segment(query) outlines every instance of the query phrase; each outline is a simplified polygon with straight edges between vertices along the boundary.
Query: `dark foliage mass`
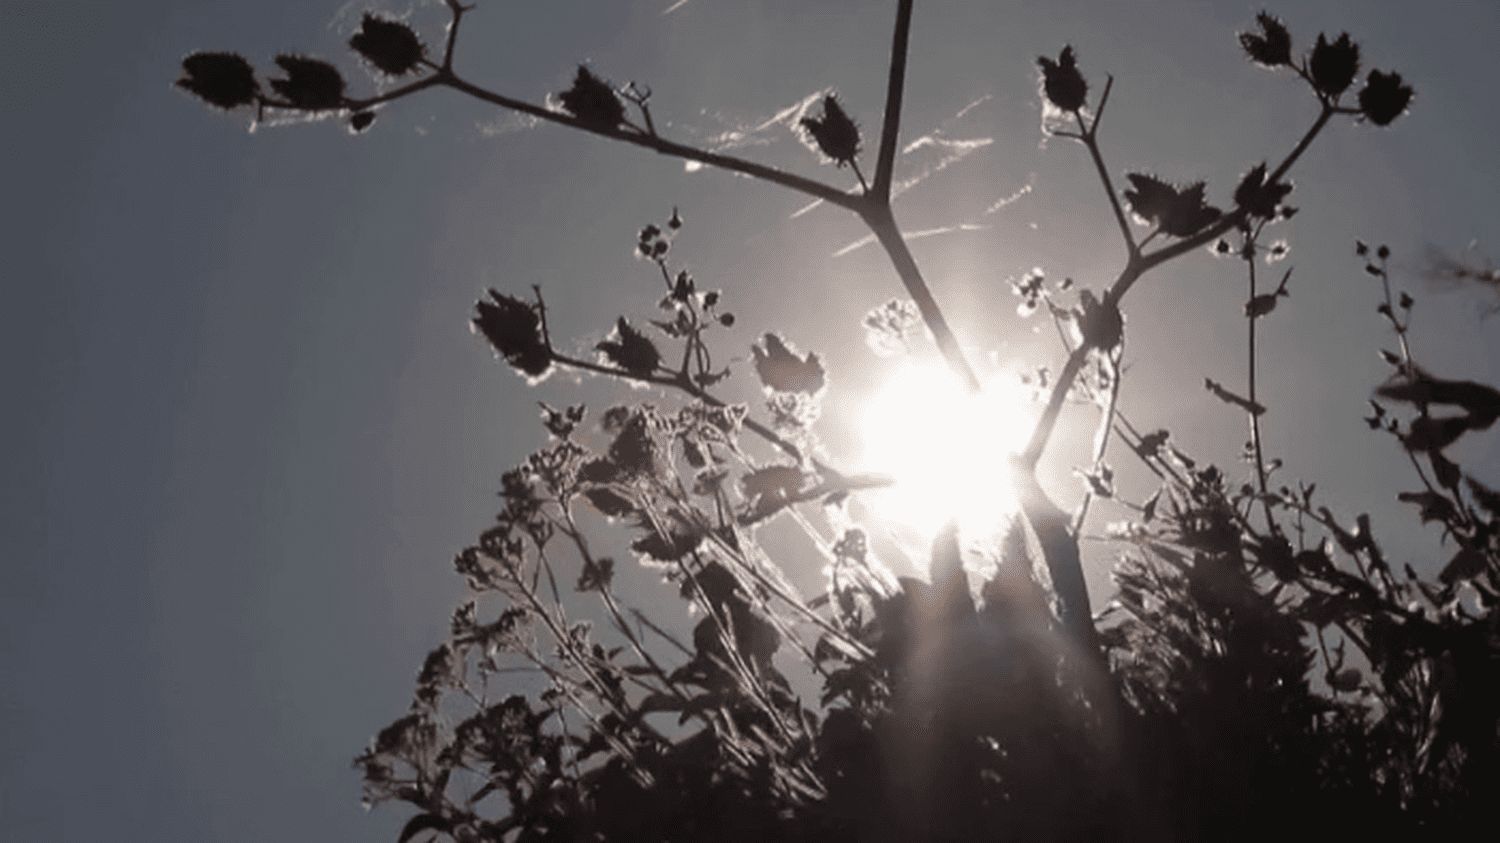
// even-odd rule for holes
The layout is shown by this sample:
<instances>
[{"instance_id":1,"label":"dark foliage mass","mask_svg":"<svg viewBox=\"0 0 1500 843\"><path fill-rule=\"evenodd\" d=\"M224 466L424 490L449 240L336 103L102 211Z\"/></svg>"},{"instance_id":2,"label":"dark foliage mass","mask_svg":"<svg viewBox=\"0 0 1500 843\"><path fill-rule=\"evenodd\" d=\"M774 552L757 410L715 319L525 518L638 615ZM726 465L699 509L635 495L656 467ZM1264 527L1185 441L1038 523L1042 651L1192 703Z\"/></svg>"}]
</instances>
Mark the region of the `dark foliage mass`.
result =
<instances>
[{"instance_id":1,"label":"dark foliage mass","mask_svg":"<svg viewBox=\"0 0 1500 843\"><path fill-rule=\"evenodd\" d=\"M1050 131L1087 148L1128 253L1117 280L1101 290L1048 280L1039 268L1012 282L1023 312L1050 315L1068 354L1060 374L1036 373L1045 411L1014 472L1020 507L976 571L956 526L933 540L928 579L892 576L846 502L884 479L845 474L819 460L814 422L830 381L821 359L769 331L750 347L723 348L726 295L675 264L682 215L639 229L634 250L659 288L649 317L618 318L586 359L553 345L540 289L528 300L493 291L475 305L473 327L508 365L533 382L559 367L658 390L592 416L584 405L540 408L547 443L500 477L500 512L454 562L470 593L421 667L409 710L377 734L357 761L370 802L402 802L414 809L399 841L1019 840L1428 839L1496 826L1500 772L1500 493L1454 456L1456 443L1494 434L1500 389L1423 368L1407 343L1414 296L1393 287L1388 248L1358 244L1356 254L1398 351L1383 351L1391 374L1372 389L1367 425L1418 468L1411 487L1390 491L1435 532L1431 557L1414 566L1392 564L1368 515L1340 516L1316 489L1264 454L1260 426L1273 417L1257 390L1257 337L1292 300L1288 268L1273 289L1256 268L1288 257L1288 244L1265 236L1292 215L1290 168L1333 118L1388 126L1408 109L1414 93L1397 72L1370 71L1353 104L1345 97L1360 75L1360 47L1345 33L1298 56L1286 24L1264 12L1238 42L1252 62L1302 80L1319 115L1285 159L1246 168L1224 209L1210 203L1207 182L1176 183L1135 171L1120 191L1102 161L1098 129L1111 84L1094 101L1071 46L1039 60ZM1166 429L1136 428L1116 406L1125 340L1124 296L1154 267L1201 247L1243 268L1248 288L1237 308L1249 334L1246 387L1218 372L1203 379L1210 400L1252 431L1239 473L1196 459ZM582 66L555 110L484 91L480 98L548 120L769 181L857 213L885 247L914 301L894 300L865 316L865 327L895 354L922 325L961 376L968 366L890 215L889 189L899 107L887 116L872 188L859 170L860 130L833 95L798 126L828 161L854 170L860 193L660 138L642 86L614 87ZM231 53L193 53L177 84L217 108L339 113L356 132L371 126L374 108L433 86L479 91L452 71L452 48L467 7L455 1L445 54L429 61L421 38L402 22L366 15L349 46L380 74L415 77L395 93L353 100L333 65L285 55L266 95L247 61ZM1093 402L1116 456L1140 461L1161 484L1139 491L1117 481L1105 434L1075 457L1086 495L1078 513L1066 514L1043 494L1034 469L1067 400ZM1123 508L1130 518L1105 527L1115 561L1113 599L1095 615L1082 582L1080 544L1092 500ZM753 368L770 422L714 391L735 373L724 359ZM770 521L808 534L807 559L773 558L757 532ZM643 611L624 602L622 578L662 583L681 603ZM1498 290L1493 269L1437 255L1433 276ZM899 2L891 89L898 94L912 3ZM824 586L807 596L782 571L821 565Z\"/></svg>"}]
</instances>

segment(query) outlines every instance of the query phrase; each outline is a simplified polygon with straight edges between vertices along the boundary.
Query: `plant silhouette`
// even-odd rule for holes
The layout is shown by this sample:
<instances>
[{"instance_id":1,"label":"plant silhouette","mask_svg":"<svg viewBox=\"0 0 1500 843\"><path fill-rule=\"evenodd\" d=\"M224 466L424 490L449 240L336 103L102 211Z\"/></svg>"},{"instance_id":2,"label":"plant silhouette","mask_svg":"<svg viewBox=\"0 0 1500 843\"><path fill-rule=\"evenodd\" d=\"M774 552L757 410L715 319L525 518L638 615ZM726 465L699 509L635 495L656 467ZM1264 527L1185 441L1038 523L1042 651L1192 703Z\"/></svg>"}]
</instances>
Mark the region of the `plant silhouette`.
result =
<instances>
[{"instance_id":1,"label":"plant silhouette","mask_svg":"<svg viewBox=\"0 0 1500 843\"><path fill-rule=\"evenodd\" d=\"M1251 62L1300 81L1318 109L1284 155L1249 165L1232 191L1131 171L1122 190L1105 164L1100 129L1115 79L1091 86L1071 45L1037 59L1048 132L1082 148L1117 226L1125 257L1112 283L1090 290L1033 273L1014 286L1024 308L1056 323L1066 359L1045 382L1039 419L1013 464L1020 511L996 543L994 573L970 583L956 525L933 539L929 580L893 576L876 558L864 528L851 524L825 542L805 515L888 481L826 465L806 445L830 380L820 356L769 330L748 352L770 418L715 393L736 372L722 343L729 298L673 264L672 243L688 230L679 211L638 231L635 251L665 287L651 317L621 315L581 358L554 343L542 290L493 292L474 306L473 329L529 383L566 369L656 388L651 397L604 409L542 407L547 444L503 475L497 520L454 560L472 595L452 615L450 635L422 664L410 710L381 731L356 761L370 802L401 801L415 809L399 840L961 840L1011 835L1027 839L1242 839L1277 833L1397 835L1493 827L1500 755L1500 494L1447 454L1457 440L1489 434L1500 415L1500 390L1426 370L1411 353L1409 293L1393 291L1389 249L1356 246L1365 273L1382 284L1378 305L1398 344L1365 421L1409 455L1418 487L1399 496L1441 531L1444 562L1435 579L1389 564L1369 517L1338 518L1309 485L1282 486L1262 447L1257 331L1292 301L1288 269L1270 289L1258 275L1289 251L1265 235L1293 215L1291 170L1333 120L1388 126L1409 108L1414 92L1395 71L1363 70L1359 43L1321 33L1303 53L1284 22L1263 12L1238 41ZM960 381L976 391L980 382L896 223L891 201L913 1L896 0L885 107L868 180L859 162L869 148L846 103L829 93L797 124L820 154L858 184L847 188L676 141L657 132L647 88L616 85L585 65L550 107L472 83L454 69L458 37L472 7L446 0L451 20L440 44L396 19L367 13L349 46L394 88L358 98L334 64L304 56L278 55L279 77L263 78L235 53L199 52L184 59L179 86L217 109L335 115L364 132L382 109L436 87L585 133L769 182L856 214L886 253L907 295L866 316L866 327L896 353L920 322ZM1246 386L1205 379L1206 390L1247 418L1250 477L1241 480L1193 458L1164 430L1140 430L1118 410L1129 291L1161 265L1203 248L1245 269ZM1161 480L1115 534L1117 595L1096 614L1084 582L1079 546L1093 500L1119 497L1109 446ZM1076 447L1087 495L1067 513L1043 492L1036 475L1066 402L1078 397L1100 408L1093 446ZM689 635L673 632L681 613L628 606L613 583L623 563L601 552L588 509L608 520L637 560L664 578L693 613ZM807 529L824 558L827 586L815 596L797 591L754 529L775 518ZM1493 287L1493 272L1435 255L1430 274ZM496 692L518 671L543 683L537 695ZM585 601L606 620L596 628L578 617ZM777 457L758 458L748 439L762 439Z\"/></svg>"}]
</instances>

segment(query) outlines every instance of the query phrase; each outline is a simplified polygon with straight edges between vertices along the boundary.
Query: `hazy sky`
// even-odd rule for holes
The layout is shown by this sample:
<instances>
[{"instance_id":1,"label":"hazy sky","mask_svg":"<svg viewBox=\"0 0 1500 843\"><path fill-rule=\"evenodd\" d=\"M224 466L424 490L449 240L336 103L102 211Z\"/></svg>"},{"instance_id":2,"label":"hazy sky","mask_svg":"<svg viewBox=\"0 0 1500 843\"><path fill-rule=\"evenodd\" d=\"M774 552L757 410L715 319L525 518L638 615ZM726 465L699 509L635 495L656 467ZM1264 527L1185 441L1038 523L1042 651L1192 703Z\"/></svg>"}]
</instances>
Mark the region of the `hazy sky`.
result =
<instances>
[{"instance_id":1,"label":"hazy sky","mask_svg":"<svg viewBox=\"0 0 1500 843\"><path fill-rule=\"evenodd\" d=\"M532 401L619 393L560 380L530 393L465 328L473 298L486 287L546 286L557 336L596 338L620 311L649 311L654 280L630 255L635 230L680 204L689 221L681 254L739 315L738 348L769 326L826 353L833 375L825 432L837 453L853 408L880 375L860 336L859 316L899 291L875 248L833 255L863 234L856 221L787 193L554 128L535 129L442 92L387 109L367 136L351 138L334 122L247 131L245 117L210 113L170 87L181 55L200 47L239 50L263 66L282 49L338 55L361 6L332 0L141 0L129 3L5 0L0 3L0 224L6 304L0 308L0 494L0 836L20 840L353 840L392 837L402 811L362 812L350 759L378 727L401 713L422 655L441 638L461 586L448 561L491 517L499 472L541 441ZM1121 254L1081 149L1040 137L1033 57L1072 41L1092 82L1117 76L1104 131L1110 167L1206 178L1222 203L1245 166L1284 153L1314 113L1302 87L1244 62L1231 36L1260 6L1248 3L923 0L915 23L906 140L942 130L902 159L898 177L946 167L900 197L897 214L910 230L974 225L915 243L917 255L975 357L1057 363L1050 335L1019 319L1005 280L1034 266L1100 286ZM1385 499L1405 470L1397 452L1356 420L1382 369L1374 287L1350 256L1353 238L1390 242L1403 262L1430 243L1459 250L1475 239L1500 258L1493 47L1500 5L1484 2L1283 4L1299 47L1322 29L1350 29L1375 67L1399 69L1419 90L1413 114L1388 131L1339 124L1296 169L1292 300L1264 323L1268 450L1320 483L1340 512L1374 511L1388 534L1407 533L1415 522ZM752 125L830 85L865 126L878 126L890 0L565 0L488 3L470 17L458 67L475 80L532 100L565 87L577 60L654 87L657 124L689 141ZM1169 425L1187 447L1232 460L1243 421L1200 389L1203 377L1242 383L1242 281L1236 266L1194 255L1133 293L1125 409L1143 426ZM1500 321L1479 322L1473 298L1432 293L1416 280L1416 353L1442 373L1500 380ZM752 135L742 154L834 179L781 127ZM443 16L430 3L377 0L377 8L406 11L435 39ZM1494 434L1460 452L1477 465L1500 465Z\"/></svg>"}]
</instances>

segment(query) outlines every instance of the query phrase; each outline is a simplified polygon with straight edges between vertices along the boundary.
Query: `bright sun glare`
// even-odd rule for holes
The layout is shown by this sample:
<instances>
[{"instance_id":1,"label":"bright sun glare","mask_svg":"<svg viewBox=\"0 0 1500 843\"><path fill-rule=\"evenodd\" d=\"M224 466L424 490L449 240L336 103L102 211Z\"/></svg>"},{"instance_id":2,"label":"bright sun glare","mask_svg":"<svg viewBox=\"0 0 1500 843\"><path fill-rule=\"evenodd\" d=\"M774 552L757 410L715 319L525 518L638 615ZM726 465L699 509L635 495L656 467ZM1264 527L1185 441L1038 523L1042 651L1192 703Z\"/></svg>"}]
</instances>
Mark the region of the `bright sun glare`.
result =
<instances>
[{"instance_id":1,"label":"bright sun glare","mask_svg":"<svg viewBox=\"0 0 1500 843\"><path fill-rule=\"evenodd\" d=\"M1016 507L1008 459L1024 447L1034 419L1025 389L1013 379L1000 376L989 379L978 394L971 393L944 366L905 364L894 372L865 406L861 429L866 467L894 478L894 485L868 498L880 514L930 536L955 517L964 531L996 529Z\"/></svg>"}]
</instances>

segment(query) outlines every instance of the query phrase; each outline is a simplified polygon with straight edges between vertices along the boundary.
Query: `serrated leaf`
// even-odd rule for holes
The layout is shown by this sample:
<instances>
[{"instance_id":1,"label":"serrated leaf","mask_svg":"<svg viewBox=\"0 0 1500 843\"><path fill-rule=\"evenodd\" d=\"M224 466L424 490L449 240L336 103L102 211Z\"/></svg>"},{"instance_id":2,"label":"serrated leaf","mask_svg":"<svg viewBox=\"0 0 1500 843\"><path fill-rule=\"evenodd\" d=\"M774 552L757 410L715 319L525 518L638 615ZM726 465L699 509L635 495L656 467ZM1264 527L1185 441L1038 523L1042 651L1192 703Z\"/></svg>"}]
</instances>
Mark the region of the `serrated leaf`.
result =
<instances>
[{"instance_id":1,"label":"serrated leaf","mask_svg":"<svg viewBox=\"0 0 1500 843\"><path fill-rule=\"evenodd\" d=\"M638 377L648 377L655 373L661 361L661 354L652 341L631 325L623 316L617 320L612 339L601 341L596 345L596 349L604 353L610 362L631 375Z\"/></svg>"},{"instance_id":2,"label":"serrated leaf","mask_svg":"<svg viewBox=\"0 0 1500 843\"><path fill-rule=\"evenodd\" d=\"M283 97L292 107L309 110L327 110L339 108L343 104L345 84L343 77L333 65L321 60L289 54L283 54L276 57L275 62L284 72L284 78L269 80L272 89Z\"/></svg>"},{"instance_id":3,"label":"serrated leaf","mask_svg":"<svg viewBox=\"0 0 1500 843\"><path fill-rule=\"evenodd\" d=\"M755 368L763 384L773 392L816 394L822 390L825 384L825 371L816 353L799 356L792 352L781 338L773 333L766 333L760 345L752 346Z\"/></svg>"},{"instance_id":4,"label":"serrated leaf","mask_svg":"<svg viewBox=\"0 0 1500 843\"><path fill-rule=\"evenodd\" d=\"M259 94L259 86L252 67L241 55L225 52L195 52L185 57L182 62L184 76L174 84L215 107L227 110L253 103Z\"/></svg>"}]
</instances>

